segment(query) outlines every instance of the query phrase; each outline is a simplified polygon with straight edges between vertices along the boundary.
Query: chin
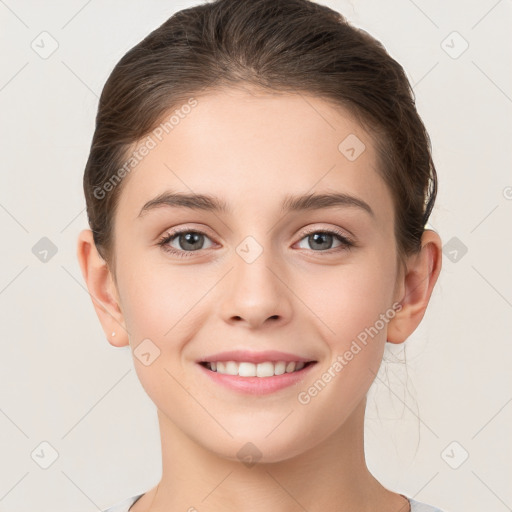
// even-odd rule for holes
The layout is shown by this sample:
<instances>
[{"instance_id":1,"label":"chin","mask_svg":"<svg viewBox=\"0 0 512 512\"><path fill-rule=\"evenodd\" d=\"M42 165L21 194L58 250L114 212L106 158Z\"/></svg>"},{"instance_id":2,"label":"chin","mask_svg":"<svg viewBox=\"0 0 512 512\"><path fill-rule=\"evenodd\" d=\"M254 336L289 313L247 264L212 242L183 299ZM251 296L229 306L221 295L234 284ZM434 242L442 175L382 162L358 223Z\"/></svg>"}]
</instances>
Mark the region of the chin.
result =
<instances>
[{"instance_id":1,"label":"chin","mask_svg":"<svg viewBox=\"0 0 512 512\"><path fill-rule=\"evenodd\" d=\"M225 436L221 439L204 439L204 446L219 457L227 460L240 462L249 468L257 464L282 462L296 457L311 447L307 441L311 442L311 436L305 433L299 437L292 436L289 429L284 428L278 433L279 427L267 437L267 429L256 428L252 427L243 434L240 430L232 439Z\"/></svg>"}]
</instances>

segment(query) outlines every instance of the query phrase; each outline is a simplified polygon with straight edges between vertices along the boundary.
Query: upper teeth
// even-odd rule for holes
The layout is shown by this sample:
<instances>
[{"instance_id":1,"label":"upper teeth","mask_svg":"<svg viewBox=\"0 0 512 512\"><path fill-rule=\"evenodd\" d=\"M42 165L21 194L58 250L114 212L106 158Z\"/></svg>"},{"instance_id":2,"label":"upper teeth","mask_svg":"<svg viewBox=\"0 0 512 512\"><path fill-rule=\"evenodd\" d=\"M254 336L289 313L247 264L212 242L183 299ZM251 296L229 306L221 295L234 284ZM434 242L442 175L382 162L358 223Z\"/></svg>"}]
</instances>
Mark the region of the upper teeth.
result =
<instances>
[{"instance_id":1,"label":"upper teeth","mask_svg":"<svg viewBox=\"0 0 512 512\"><path fill-rule=\"evenodd\" d=\"M235 375L246 377L267 377L289 373L302 369L306 365L302 362L289 362L287 363L283 361L274 363L275 362L264 362L256 364L248 362L241 362L229 361L219 362L212 362L206 363L211 370L222 374Z\"/></svg>"}]
</instances>

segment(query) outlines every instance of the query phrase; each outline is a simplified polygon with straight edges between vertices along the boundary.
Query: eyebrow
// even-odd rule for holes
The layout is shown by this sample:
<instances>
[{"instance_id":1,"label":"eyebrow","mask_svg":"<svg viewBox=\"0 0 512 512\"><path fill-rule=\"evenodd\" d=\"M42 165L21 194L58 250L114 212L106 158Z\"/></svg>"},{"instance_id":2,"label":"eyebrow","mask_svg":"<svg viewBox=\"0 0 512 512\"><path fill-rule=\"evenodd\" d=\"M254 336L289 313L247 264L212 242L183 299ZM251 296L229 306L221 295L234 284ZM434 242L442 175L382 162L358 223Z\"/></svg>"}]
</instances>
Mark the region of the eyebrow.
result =
<instances>
[{"instance_id":1,"label":"eyebrow","mask_svg":"<svg viewBox=\"0 0 512 512\"><path fill-rule=\"evenodd\" d=\"M343 193L325 193L321 194L286 195L281 207L281 212L306 211L340 207L345 207L358 208L366 212L375 218L375 214L369 204L361 199L351 195ZM138 218L142 217L148 211L163 207L184 208L208 211L227 214L233 212L226 202L214 196L206 194L189 194L170 191L166 191L145 203L140 212Z\"/></svg>"}]
</instances>

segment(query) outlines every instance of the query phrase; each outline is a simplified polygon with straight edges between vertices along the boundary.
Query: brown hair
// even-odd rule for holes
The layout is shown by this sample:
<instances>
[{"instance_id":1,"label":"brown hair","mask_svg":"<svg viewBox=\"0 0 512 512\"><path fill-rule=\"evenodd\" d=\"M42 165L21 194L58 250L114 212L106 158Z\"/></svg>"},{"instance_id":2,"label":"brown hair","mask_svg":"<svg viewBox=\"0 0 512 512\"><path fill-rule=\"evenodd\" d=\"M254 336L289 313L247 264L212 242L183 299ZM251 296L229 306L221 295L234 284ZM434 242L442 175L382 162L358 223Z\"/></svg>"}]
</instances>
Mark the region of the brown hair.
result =
<instances>
[{"instance_id":1,"label":"brown hair","mask_svg":"<svg viewBox=\"0 0 512 512\"><path fill-rule=\"evenodd\" d=\"M130 149L160 123L165 113L196 95L226 86L232 87L246 84L274 92L302 92L315 95L349 110L374 137L380 160L378 168L392 195L395 214L395 232L398 260L403 266L405 257L420 250L421 237L434 204L437 190L437 177L431 154L430 140L423 123L416 110L414 94L403 68L386 51L383 45L364 31L350 25L340 13L308 0L217 0L177 12L125 54L115 67L104 86L99 103L95 129L83 181L89 222L97 249L115 274L113 220L124 180L114 187L106 187L125 162ZM98 195L97 190L109 191Z\"/></svg>"}]
</instances>

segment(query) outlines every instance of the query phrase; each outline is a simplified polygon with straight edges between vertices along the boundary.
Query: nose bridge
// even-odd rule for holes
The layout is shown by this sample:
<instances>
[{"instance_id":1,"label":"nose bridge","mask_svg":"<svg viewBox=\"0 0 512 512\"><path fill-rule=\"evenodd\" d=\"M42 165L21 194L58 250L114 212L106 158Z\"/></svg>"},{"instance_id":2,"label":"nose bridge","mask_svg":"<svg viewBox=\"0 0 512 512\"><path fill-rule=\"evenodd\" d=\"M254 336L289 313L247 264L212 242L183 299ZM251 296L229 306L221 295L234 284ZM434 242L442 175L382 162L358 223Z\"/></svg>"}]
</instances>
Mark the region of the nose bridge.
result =
<instances>
[{"instance_id":1,"label":"nose bridge","mask_svg":"<svg viewBox=\"0 0 512 512\"><path fill-rule=\"evenodd\" d=\"M272 249L271 243L268 237L261 235L256 235L261 242L257 240L255 236L250 235L245 238L237 245L233 256L234 272L233 280L236 287L251 294L244 299L250 301L252 296L254 301L259 295L261 301L265 295L265 300L271 299L272 296L280 293L276 275L277 269L280 266L277 261L277 256Z\"/></svg>"}]
</instances>

